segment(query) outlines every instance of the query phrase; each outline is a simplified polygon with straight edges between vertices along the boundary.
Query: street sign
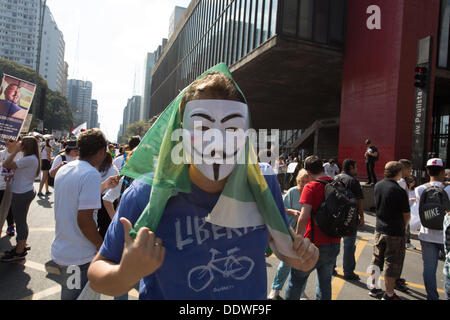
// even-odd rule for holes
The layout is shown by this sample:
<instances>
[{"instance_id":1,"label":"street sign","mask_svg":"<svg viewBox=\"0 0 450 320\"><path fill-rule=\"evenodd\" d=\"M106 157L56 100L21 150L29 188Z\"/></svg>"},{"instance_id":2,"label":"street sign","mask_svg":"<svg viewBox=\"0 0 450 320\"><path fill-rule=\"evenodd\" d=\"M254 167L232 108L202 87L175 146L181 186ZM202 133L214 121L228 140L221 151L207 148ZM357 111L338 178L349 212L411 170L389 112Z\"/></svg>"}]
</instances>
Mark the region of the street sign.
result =
<instances>
[{"instance_id":1,"label":"street sign","mask_svg":"<svg viewBox=\"0 0 450 320\"><path fill-rule=\"evenodd\" d=\"M432 35L423 39L420 39L418 45L418 52L417 65L415 68L416 75L415 76L415 99L413 131L412 158L413 171L421 184L425 178L425 174L424 170L426 158L427 145L427 141L426 137L428 125L429 103L430 85L432 61L431 55L432 49Z\"/></svg>"}]
</instances>

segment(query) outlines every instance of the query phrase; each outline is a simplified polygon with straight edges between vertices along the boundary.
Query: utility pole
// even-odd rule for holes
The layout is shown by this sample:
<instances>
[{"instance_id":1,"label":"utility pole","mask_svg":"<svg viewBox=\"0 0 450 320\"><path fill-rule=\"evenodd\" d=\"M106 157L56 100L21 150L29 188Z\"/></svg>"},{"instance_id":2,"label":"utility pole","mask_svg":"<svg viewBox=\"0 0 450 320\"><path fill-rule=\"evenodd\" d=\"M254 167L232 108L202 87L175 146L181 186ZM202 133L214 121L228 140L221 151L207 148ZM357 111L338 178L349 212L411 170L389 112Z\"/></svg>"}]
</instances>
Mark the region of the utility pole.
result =
<instances>
[{"instance_id":1,"label":"utility pole","mask_svg":"<svg viewBox=\"0 0 450 320\"><path fill-rule=\"evenodd\" d=\"M38 42L37 54L36 67L36 71L35 80L36 88L36 92L41 89L39 85L40 84L39 77L40 62L41 56L42 41L43 27L45 15L46 5L47 0L41 1L43 0L39 0L39 19ZM35 100L35 107L32 112L35 117L39 114L40 108L43 108L42 101L46 101L45 100L42 96L40 100L40 101ZM42 120L44 119L39 119Z\"/></svg>"}]
</instances>

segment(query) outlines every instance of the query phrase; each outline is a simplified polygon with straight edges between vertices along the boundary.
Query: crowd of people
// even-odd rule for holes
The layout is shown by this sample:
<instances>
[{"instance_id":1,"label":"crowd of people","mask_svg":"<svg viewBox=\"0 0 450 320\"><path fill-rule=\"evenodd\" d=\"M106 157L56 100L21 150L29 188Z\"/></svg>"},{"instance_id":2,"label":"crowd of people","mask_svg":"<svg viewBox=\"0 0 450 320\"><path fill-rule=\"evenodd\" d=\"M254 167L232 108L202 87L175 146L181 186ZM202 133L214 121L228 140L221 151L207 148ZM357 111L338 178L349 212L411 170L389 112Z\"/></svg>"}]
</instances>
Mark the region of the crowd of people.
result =
<instances>
[{"instance_id":1,"label":"crowd of people","mask_svg":"<svg viewBox=\"0 0 450 320\"><path fill-rule=\"evenodd\" d=\"M385 270L385 292L375 284L375 276L369 291L369 296L386 300L400 300L394 290L408 292L407 281L401 277L406 249L417 250L411 243L411 230L418 231L424 268L422 273L428 300L439 300L436 282L438 259L444 259L444 289L446 298L450 299L449 253L450 245L449 213L450 207L450 170L445 168L444 162L438 158L429 159L425 168L430 182L417 186L417 177L412 175L412 164L410 160L402 159L386 163L383 181L377 181L375 173L375 165L379 158L379 150L367 139L365 143L367 148L365 156L368 181L365 185L373 188L375 204L376 222L372 266L376 266L379 272ZM344 159L342 173L333 158L326 163L315 155L305 159L297 176L297 186L288 190L284 197L286 212L291 219L298 223L297 228L319 248L319 260L315 267L317 271L316 286L316 300L331 299L331 286L332 276L336 276L336 258L339 253L340 238L333 238L323 233L317 223L312 223L314 215L326 198L324 185L320 180L343 182L345 188L349 189L357 202L357 210L359 219L358 227L364 226L363 195L361 184L357 179L356 161L352 159ZM306 282L311 271L301 272L280 263L267 299L277 300L283 299L280 294L284 283L290 271L289 281L285 291L284 299L299 299L304 293ZM356 266L355 253L356 230L353 234L343 237L343 278L348 281L359 281L360 277L354 271ZM425 226L419 215L440 215L440 221L432 228ZM437 201L429 206L425 204L431 193ZM283 179L279 179L280 187L284 190ZM293 204L291 200L294 194L298 200ZM283 163L284 159L280 158L278 163ZM310 179L306 185L304 179ZM376 271L373 267L372 276ZM427 190L427 196L422 195Z\"/></svg>"},{"instance_id":2,"label":"crowd of people","mask_svg":"<svg viewBox=\"0 0 450 320\"><path fill-rule=\"evenodd\" d=\"M1 255L0 262L9 263L24 260L30 247L27 243L28 233L27 217L31 202L36 196L47 199L53 195L48 186L54 187L55 238L51 247L52 261L57 264L63 276L61 299L75 299L80 295L82 288L75 290L67 288L67 277L71 275L66 270L71 266L79 266L82 279L87 279L87 268L103 242L104 237L125 189L120 180L119 171L131 156L131 151L140 143L141 137L132 137L127 145L108 144L101 130L93 129L84 133L77 139L59 140L52 137L22 136L18 139L5 141L5 147L0 153L2 176L0 180L0 203L2 203L2 210L7 211L7 235L11 237L16 236L17 246ZM101 198L111 190L119 194L104 202ZM40 180L38 194L32 185L39 179Z\"/></svg>"},{"instance_id":3,"label":"crowd of people","mask_svg":"<svg viewBox=\"0 0 450 320\"><path fill-rule=\"evenodd\" d=\"M325 161L314 155L300 161L299 155L288 156L284 154L273 163L246 164L246 169L236 165L202 164L176 164L170 161L171 150L164 148L175 129L194 130L194 121L202 121L203 131L212 127L222 131L248 129L250 114L244 98L232 79L221 72L212 72L197 80L183 93L179 108L168 108L173 114L162 128L163 134L148 135L153 148L143 142L140 137L132 137L126 146L110 144L100 130L92 129L82 133L76 141L58 141L27 136L5 142L5 149L0 152L3 179L0 183L0 196L12 198L7 213L8 235L16 235L17 245L0 258L1 262L8 263L24 260L29 250L27 217L30 205L36 195L33 183L40 176L38 197L54 197L55 237L50 248L52 260L61 270L61 300L77 299L87 284L96 292L122 299L139 282L139 299L244 299L248 300L281 299L280 291L286 281L285 299L298 300L303 296L309 276L316 269L316 300L332 300L332 282L342 237L344 244L343 265L345 281L357 281L355 251L358 228L365 225L362 187L357 178L358 168L354 159L344 159L341 171L335 158ZM415 178L411 176L411 161L403 160L386 162L383 181L377 181L374 169L379 156L378 151L368 139L365 155L369 186L373 185L376 208L376 226L372 265L385 272L385 292L374 282L369 291L369 295L387 300L400 300L394 290L409 290L401 276L410 230L420 228L419 237L422 244L423 274L428 300L437 299L436 276L439 251L446 251L445 269L446 297L449 298L450 280L450 219L448 213L438 230L423 225L423 220L412 224L411 213L414 207L420 216L431 219L450 210L450 192L445 183L445 166L441 159L429 159L426 169L431 182L414 188ZM346 218L338 223L347 225L345 233L330 233L325 224L338 222L323 220L338 200L345 201ZM145 178L134 180L118 173L135 161L151 161L158 163L142 173ZM281 261L268 296L266 290L266 258L271 252ZM161 212L155 224L133 230L142 217L153 214L152 210ZM427 200L432 191L448 202L434 208ZM76 289L68 285L73 267L79 270L80 284ZM244 150L244 146L235 146L235 155ZM215 151L202 157L214 157ZM154 146L163 146L157 153ZM152 184L145 182L150 176ZM53 185L53 195L48 188Z\"/></svg>"}]
</instances>

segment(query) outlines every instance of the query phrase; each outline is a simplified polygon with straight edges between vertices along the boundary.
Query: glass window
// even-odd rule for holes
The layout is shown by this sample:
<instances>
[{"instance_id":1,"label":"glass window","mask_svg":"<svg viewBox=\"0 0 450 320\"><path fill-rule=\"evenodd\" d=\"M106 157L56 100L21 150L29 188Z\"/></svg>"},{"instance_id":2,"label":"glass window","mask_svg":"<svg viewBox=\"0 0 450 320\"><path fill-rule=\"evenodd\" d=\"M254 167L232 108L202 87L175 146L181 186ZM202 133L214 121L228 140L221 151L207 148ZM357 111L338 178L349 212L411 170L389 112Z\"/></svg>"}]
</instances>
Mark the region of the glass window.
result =
<instances>
[{"instance_id":1,"label":"glass window","mask_svg":"<svg viewBox=\"0 0 450 320\"><path fill-rule=\"evenodd\" d=\"M344 42L345 24L345 0L334 0L330 2L330 15L329 38L329 44L333 45L334 44L341 44Z\"/></svg>"},{"instance_id":2,"label":"glass window","mask_svg":"<svg viewBox=\"0 0 450 320\"><path fill-rule=\"evenodd\" d=\"M226 64L228 60L229 36L229 34L230 22L229 24L230 16L230 10L229 6L226 10L225 17L225 24L224 41L223 56L223 60Z\"/></svg>"},{"instance_id":3,"label":"glass window","mask_svg":"<svg viewBox=\"0 0 450 320\"><path fill-rule=\"evenodd\" d=\"M255 5L256 18L255 23L255 33L254 48L258 47L260 43L261 34L262 20L262 2L265 0L256 0Z\"/></svg>"},{"instance_id":4,"label":"glass window","mask_svg":"<svg viewBox=\"0 0 450 320\"><path fill-rule=\"evenodd\" d=\"M283 34L284 34L296 37L296 33L297 21L296 23L297 15L297 11L298 1L294 0L285 0L284 2L283 13L282 26L282 30Z\"/></svg>"},{"instance_id":5,"label":"glass window","mask_svg":"<svg viewBox=\"0 0 450 320\"><path fill-rule=\"evenodd\" d=\"M247 54L248 46L248 40L249 26L250 12L249 8L251 0L244 0L245 4L245 12L243 28L243 45L242 52L241 56L245 56Z\"/></svg>"},{"instance_id":6,"label":"glass window","mask_svg":"<svg viewBox=\"0 0 450 320\"><path fill-rule=\"evenodd\" d=\"M245 0L240 0L239 5L240 3L239 10L239 14L238 25L239 23L238 34L236 56L236 61L240 59L242 56L242 48L244 39L243 32L244 34L245 6Z\"/></svg>"},{"instance_id":7,"label":"glass window","mask_svg":"<svg viewBox=\"0 0 450 320\"><path fill-rule=\"evenodd\" d=\"M450 0L443 0L441 4L441 8L440 31L440 36L438 52L438 66L442 68L449 68L449 50L450 28Z\"/></svg>"},{"instance_id":8,"label":"glass window","mask_svg":"<svg viewBox=\"0 0 450 320\"><path fill-rule=\"evenodd\" d=\"M313 0L301 0L301 2L299 8L299 37L305 39L312 39L312 33L313 11Z\"/></svg>"},{"instance_id":9,"label":"glass window","mask_svg":"<svg viewBox=\"0 0 450 320\"><path fill-rule=\"evenodd\" d=\"M329 0L315 0L314 17L314 41L321 43L327 43L328 39L328 33L329 27L328 29L329 5Z\"/></svg>"},{"instance_id":10,"label":"glass window","mask_svg":"<svg viewBox=\"0 0 450 320\"><path fill-rule=\"evenodd\" d=\"M248 46L248 51L246 52L250 52L253 50L254 46L254 34L255 27L254 23L256 14L255 13L255 2L258 0L249 0L250 4L250 9L249 24L249 28L248 39L249 37Z\"/></svg>"},{"instance_id":11,"label":"glass window","mask_svg":"<svg viewBox=\"0 0 450 320\"><path fill-rule=\"evenodd\" d=\"M230 18L229 20L230 26L228 52L228 56L227 63L229 67L233 62L233 53L235 42L235 16L236 0L233 0L231 5L230 8Z\"/></svg>"},{"instance_id":12,"label":"glass window","mask_svg":"<svg viewBox=\"0 0 450 320\"><path fill-rule=\"evenodd\" d=\"M277 20L278 4L278 0L271 0L271 11L270 30L270 37L274 36L276 34Z\"/></svg>"},{"instance_id":13,"label":"glass window","mask_svg":"<svg viewBox=\"0 0 450 320\"><path fill-rule=\"evenodd\" d=\"M262 42L264 42L268 39L269 35L269 31L270 15L270 0L264 0L263 11L263 19L262 38Z\"/></svg>"}]
</instances>

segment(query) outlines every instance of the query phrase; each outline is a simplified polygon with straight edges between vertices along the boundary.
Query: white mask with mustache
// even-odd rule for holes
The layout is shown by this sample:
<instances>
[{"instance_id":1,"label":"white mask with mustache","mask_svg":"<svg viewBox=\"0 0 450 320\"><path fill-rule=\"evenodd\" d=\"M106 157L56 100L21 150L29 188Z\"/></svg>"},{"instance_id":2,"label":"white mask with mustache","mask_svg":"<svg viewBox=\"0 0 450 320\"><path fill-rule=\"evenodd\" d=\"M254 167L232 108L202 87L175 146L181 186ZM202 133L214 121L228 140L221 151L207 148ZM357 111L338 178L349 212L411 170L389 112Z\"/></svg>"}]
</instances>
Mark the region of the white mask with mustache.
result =
<instances>
[{"instance_id":1,"label":"white mask with mustache","mask_svg":"<svg viewBox=\"0 0 450 320\"><path fill-rule=\"evenodd\" d=\"M249 128L249 119L248 106L242 102L227 100L193 100L186 104L183 120L183 129L188 130L192 141L187 141L183 138L183 147L184 155L188 163L194 164L205 177L213 181L219 181L228 177L232 172L236 164L237 159L245 149L245 135L240 135L239 138L234 137L230 138L230 133L237 131L246 133Z\"/></svg>"}]
</instances>

